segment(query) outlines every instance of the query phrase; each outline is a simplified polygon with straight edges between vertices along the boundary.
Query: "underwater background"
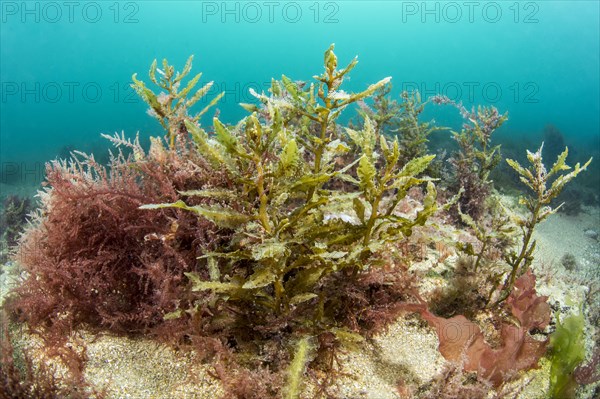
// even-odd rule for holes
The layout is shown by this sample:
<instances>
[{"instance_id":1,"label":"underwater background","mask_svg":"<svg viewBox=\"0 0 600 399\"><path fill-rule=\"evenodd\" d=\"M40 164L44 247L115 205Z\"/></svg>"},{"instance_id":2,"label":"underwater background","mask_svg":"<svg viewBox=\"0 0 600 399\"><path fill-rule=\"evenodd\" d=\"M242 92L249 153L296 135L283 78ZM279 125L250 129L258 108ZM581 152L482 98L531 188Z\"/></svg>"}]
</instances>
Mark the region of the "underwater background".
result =
<instances>
[{"instance_id":1,"label":"underwater background","mask_svg":"<svg viewBox=\"0 0 600 399\"><path fill-rule=\"evenodd\" d=\"M150 61L164 58L181 68L189 55L194 54L194 70L203 72L202 81L216 81L207 99L224 90L226 94L218 105L221 120L232 123L247 114L237 103L254 101L248 90L267 91L272 77L279 78L283 73L295 80L309 80L313 74L319 73L323 49L333 42L342 64L358 54L360 64L347 84L349 90L361 90L369 83L391 75L394 95L404 90L419 90L424 98L440 93L468 105L493 105L510 117L498 135L508 149L536 148L548 127L571 147L570 163L599 153L600 110L599 1L512 1L478 2L354 1L167 1L43 1L2 1L0 35L1 112L0 119L1 196L7 195L19 186L37 187L43 179L44 163L58 156L64 158L74 149L105 155L108 144L100 135L124 131L128 137L140 132L142 139L162 134L160 125L145 113L146 106L129 86L133 72L145 78ZM447 107L429 107L425 117L459 129L461 116ZM586 181L591 187L600 185L597 162L593 163Z\"/></svg>"}]
</instances>

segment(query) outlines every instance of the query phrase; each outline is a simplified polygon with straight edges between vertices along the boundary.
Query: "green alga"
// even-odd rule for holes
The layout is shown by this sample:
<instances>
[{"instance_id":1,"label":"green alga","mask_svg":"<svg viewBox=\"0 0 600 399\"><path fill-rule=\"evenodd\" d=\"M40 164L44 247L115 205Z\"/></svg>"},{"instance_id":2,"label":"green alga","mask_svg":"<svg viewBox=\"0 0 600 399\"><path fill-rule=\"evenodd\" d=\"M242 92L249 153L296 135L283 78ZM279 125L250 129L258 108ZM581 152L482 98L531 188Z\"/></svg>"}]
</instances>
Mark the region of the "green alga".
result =
<instances>
[{"instance_id":1,"label":"green alga","mask_svg":"<svg viewBox=\"0 0 600 399\"><path fill-rule=\"evenodd\" d=\"M344 79L357 63L356 59L343 69L337 69L337 59L331 46L324 55L325 71L309 85L297 83L286 77L272 83L269 95L254 93L262 105L243 105L251 114L235 126L228 126L215 117L213 134L208 133L193 120L185 119L184 124L194 141L197 149L212 167L225 169L234 189L211 187L181 193L184 199L173 203L145 205L143 209L182 208L210 221L221 228L232 230L231 241L217 251L205 254L211 278L207 281L194 272L187 273L195 291L211 291L228 301L240 301L283 316L301 302L317 300L313 323L324 323L322 307L327 298L320 297L318 285L326 276L348 269L355 275L378 265L378 254L388 245L410 236L414 227L425 223L430 216L440 208L436 201L437 191L431 178L419 177L435 156L429 155L418 157L400 166L401 149L398 138L390 139L382 135L378 136L373 122L366 116L362 129L339 129L336 121L341 112L351 104L371 96L388 82L388 77L357 93L347 93L340 89ZM426 190L422 205L413 217L398 214L395 209L411 187L425 184ZM185 198L200 197L210 201L212 205L188 205Z\"/></svg>"}]
</instances>

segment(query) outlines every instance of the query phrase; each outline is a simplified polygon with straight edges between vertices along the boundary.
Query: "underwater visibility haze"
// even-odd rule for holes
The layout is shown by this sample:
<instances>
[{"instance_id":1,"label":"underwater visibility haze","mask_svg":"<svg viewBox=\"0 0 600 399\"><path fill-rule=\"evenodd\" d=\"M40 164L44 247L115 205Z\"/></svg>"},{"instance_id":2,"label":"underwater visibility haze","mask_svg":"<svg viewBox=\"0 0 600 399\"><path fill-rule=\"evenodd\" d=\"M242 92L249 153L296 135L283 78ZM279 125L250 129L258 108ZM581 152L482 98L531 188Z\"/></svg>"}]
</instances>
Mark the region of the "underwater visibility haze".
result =
<instances>
[{"instance_id":1,"label":"underwater visibility haze","mask_svg":"<svg viewBox=\"0 0 600 399\"><path fill-rule=\"evenodd\" d=\"M596 1L506 2L479 2L466 6L459 2L361 1L321 2L213 2L209 1L137 2L81 2L70 6L57 2L2 2L0 65L2 72L2 160L34 162L57 156L63 147L80 148L103 142L98 134L124 131L132 135L139 130L143 137L160 133L159 127L143 114L144 106L129 87L131 73L145 71L150 61L165 58L179 66L193 53L205 79L216 81L212 93L227 92L218 106L224 118L232 123L245 115L237 103L253 101L248 89L264 90L283 73L296 80L309 80L323 48L335 42L342 60L358 55L361 65L347 85L357 90L371 81L392 75L395 96L403 90L419 90L424 97L442 93L468 105L489 104L510 115L510 140L537 139L547 124L555 125L564 136L585 148L598 147L599 113L598 5Z\"/></svg>"}]
</instances>

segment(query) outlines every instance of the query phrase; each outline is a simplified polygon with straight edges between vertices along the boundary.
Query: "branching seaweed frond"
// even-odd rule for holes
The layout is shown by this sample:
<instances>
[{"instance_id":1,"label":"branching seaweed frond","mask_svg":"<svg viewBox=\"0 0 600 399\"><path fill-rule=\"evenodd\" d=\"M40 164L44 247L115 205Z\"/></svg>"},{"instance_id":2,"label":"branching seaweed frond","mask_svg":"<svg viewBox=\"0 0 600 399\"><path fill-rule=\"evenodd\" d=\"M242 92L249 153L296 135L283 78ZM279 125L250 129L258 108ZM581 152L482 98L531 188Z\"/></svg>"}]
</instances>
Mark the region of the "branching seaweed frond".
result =
<instances>
[{"instance_id":1,"label":"branching seaweed frond","mask_svg":"<svg viewBox=\"0 0 600 399\"><path fill-rule=\"evenodd\" d=\"M500 303L506 299L511 291L516 278L524 274L529 268L533 260L533 253L537 242L532 239L535 226L559 210L562 204L555 207L550 206L551 201L559 195L564 186L576 177L590 165L592 157L582 166L578 162L573 169L566 164L568 153L568 147L561 153L549 171L544 166L542 158L543 143L536 152L527 151L527 158L530 163L529 168L522 167L516 160L507 159L507 163L518 173L521 181L532 193L519 199L519 203L525 206L528 212L527 216L523 217L517 216L515 222L522 232L521 247L519 251L510 251L505 257L505 261L511 266L511 272L505 283L500 297L495 304ZM561 172L571 170L567 173Z\"/></svg>"},{"instance_id":2,"label":"branching seaweed frond","mask_svg":"<svg viewBox=\"0 0 600 399\"><path fill-rule=\"evenodd\" d=\"M223 97L224 93L220 93L213 99L200 111L191 116L187 111L209 92L214 83L210 81L196 91L195 87L201 78L201 73L196 75L181 89L183 79L191 72L193 56L190 56L181 72L175 72L175 68L164 58L161 69L158 68L156 59L152 64L149 71L150 80L163 91L158 94L154 93L144 82L137 79L137 73L132 76L133 82L131 86L150 107L148 113L157 119L168 133L170 148L174 147L176 137L182 134L187 134L185 127L185 121L195 123Z\"/></svg>"}]
</instances>

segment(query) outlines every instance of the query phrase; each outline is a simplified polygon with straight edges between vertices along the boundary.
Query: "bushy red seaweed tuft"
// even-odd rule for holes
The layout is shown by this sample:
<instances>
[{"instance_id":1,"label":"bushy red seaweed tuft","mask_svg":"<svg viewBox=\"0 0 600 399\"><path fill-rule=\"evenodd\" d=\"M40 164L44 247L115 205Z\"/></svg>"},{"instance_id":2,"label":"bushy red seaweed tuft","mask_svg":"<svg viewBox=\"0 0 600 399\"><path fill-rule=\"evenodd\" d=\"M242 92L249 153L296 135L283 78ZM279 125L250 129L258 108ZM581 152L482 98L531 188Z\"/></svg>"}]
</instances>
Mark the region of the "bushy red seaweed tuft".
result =
<instances>
[{"instance_id":1,"label":"bushy red seaweed tuft","mask_svg":"<svg viewBox=\"0 0 600 399\"><path fill-rule=\"evenodd\" d=\"M16 290L16 295L8 306L33 328L45 327L61 336L83 322L92 327L108 327L111 331L128 333L147 332L162 324L164 315L176 309L185 298L186 279L182 273L194 269L203 250L215 244L216 227L207 221L177 210L149 212L138 209L142 204L178 200L178 190L198 189L221 179L217 171L210 176L203 173L202 160L195 158L187 143L181 143L179 150L156 150L147 157L126 157L122 154L114 158L107 169L88 157L68 163L56 161L48 165L46 183L50 188L42 195L43 201L39 223L26 232L16 256L29 277ZM133 152L142 150L136 145Z\"/></svg>"},{"instance_id":2,"label":"bushy red seaweed tuft","mask_svg":"<svg viewBox=\"0 0 600 399\"><path fill-rule=\"evenodd\" d=\"M252 370L238 367L234 367L236 371L227 370L224 364L218 361L215 365L216 374L223 384L225 393L222 399L275 399L281 397L281 388L284 384L284 377L282 372L273 372L265 368L259 368Z\"/></svg>"},{"instance_id":3,"label":"bushy red seaweed tuft","mask_svg":"<svg viewBox=\"0 0 600 399\"><path fill-rule=\"evenodd\" d=\"M101 399L106 397L105 391L94 389L85 382L81 373L69 373L61 378L57 378L53 368L41 362L36 362L29 350L17 350L6 325L1 325L0 330L0 399L61 399L65 398L74 399Z\"/></svg>"}]
</instances>

